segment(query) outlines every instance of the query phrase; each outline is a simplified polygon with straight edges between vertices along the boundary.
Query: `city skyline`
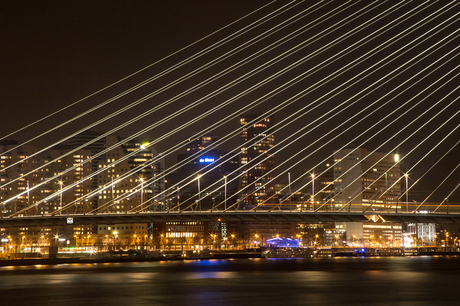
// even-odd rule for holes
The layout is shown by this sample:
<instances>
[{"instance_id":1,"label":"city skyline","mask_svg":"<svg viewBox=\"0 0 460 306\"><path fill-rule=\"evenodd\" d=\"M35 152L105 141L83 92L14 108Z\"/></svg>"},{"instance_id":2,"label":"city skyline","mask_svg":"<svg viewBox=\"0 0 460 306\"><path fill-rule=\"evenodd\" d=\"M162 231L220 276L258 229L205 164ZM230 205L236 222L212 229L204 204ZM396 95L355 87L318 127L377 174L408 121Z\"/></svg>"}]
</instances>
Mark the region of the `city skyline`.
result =
<instances>
[{"instance_id":1,"label":"city skyline","mask_svg":"<svg viewBox=\"0 0 460 306\"><path fill-rule=\"evenodd\" d=\"M0 256L1 293L4 304L24 305L75 304L236 305L293 305L420 304L428 305L457 304L460 245L460 136L459 69L460 1L343 1L127 0L0 0Z\"/></svg>"}]
</instances>

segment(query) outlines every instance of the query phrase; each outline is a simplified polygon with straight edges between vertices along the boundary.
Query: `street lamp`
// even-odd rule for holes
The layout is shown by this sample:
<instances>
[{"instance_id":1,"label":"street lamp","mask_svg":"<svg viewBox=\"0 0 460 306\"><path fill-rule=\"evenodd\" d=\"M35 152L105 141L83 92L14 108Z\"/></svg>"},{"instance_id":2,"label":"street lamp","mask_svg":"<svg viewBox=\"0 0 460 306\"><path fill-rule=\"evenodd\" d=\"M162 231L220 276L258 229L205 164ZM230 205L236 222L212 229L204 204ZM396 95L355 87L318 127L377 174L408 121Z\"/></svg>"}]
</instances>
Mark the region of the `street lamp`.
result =
<instances>
[{"instance_id":1,"label":"street lamp","mask_svg":"<svg viewBox=\"0 0 460 306\"><path fill-rule=\"evenodd\" d=\"M228 176L224 175L224 208L226 211L227 207L227 177Z\"/></svg>"},{"instance_id":2,"label":"street lamp","mask_svg":"<svg viewBox=\"0 0 460 306\"><path fill-rule=\"evenodd\" d=\"M119 232L115 231L113 233L113 249L115 249L116 241L116 240L118 237L118 233Z\"/></svg>"},{"instance_id":3,"label":"street lamp","mask_svg":"<svg viewBox=\"0 0 460 306\"><path fill-rule=\"evenodd\" d=\"M200 191L200 179L201 175L198 175L197 178L198 195L198 206L200 212L201 210L201 206Z\"/></svg>"},{"instance_id":4,"label":"street lamp","mask_svg":"<svg viewBox=\"0 0 460 306\"><path fill-rule=\"evenodd\" d=\"M57 245L58 247L59 241L59 235L56 234L54 237L55 241L55 245Z\"/></svg>"},{"instance_id":5,"label":"street lamp","mask_svg":"<svg viewBox=\"0 0 460 306\"><path fill-rule=\"evenodd\" d=\"M385 206L388 213L388 200L387 196L388 188L388 184L387 171L385 171L385 198Z\"/></svg>"},{"instance_id":6,"label":"street lamp","mask_svg":"<svg viewBox=\"0 0 460 306\"><path fill-rule=\"evenodd\" d=\"M29 180L27 180L27 203L28 207L30 203L30 189Z\"/></svg>"},{"instance_id":7,"label":"street lamp","mask_svg":"<svg viewBox=\"0 0 460 306\"><path fill-rule=\"evenodd\" d=\"M315 195L315 191L314 184L315 174L313 174L315 173L311 174L312 182L312 191L311 202L313 210L315 210L314 203Z\"/></svg>"},{"instance_id":8,"label":"street lamp","mask_svg":"<svg viewBox=\"0 0 460 306\"><path fill-rule=\"evenodd\" d=\"M408 212L408 174L406 173L403 175L405 176L405 180L406 194L406 212Z\"/></svg>"},{"instance_id":9,"label":"street lamp","mask_svg":"<svg viewBox=\"0 0 460 306\"><path fill-rule=\"evenodd\" d=\"M291 179L290 172L288 172L288 179L289 195L289 206L291 212L292 210L292 205L291 190Z\"/></svg>"},{"instance_id":10,"label":"street lamp","mask_svg":"<svg viewBox=\"0 0 460 306\"><path fill-rule=\"evenodd\" d=\"M63 182L61 181L58 182L60 186L60 205L59 209L63 208L62 207L63 194L62 196L62 194ZM60 213L61 215L61 212Z\"/></svg>"},{"instance_id":11,"label":"street lamp","mask_svg":"<svg viewBox=\"0 0 460 306\"><path fill-rule=\"evenodd\" d=\"M142 211L143 201L143 184L144 180L141 176L140 180L141 182L141 207L140 207Z\"/></svg>"},{"instance_id":12,"label":"street lamp","mask_svg":"<svg viewBox=\"0 0 460 306\"><path fill-rule=\"evenodd\" d=\"M211 247L212 248L214 248L215 240L216 235L215 234L211 234L210 236L212 240Z\"/></svg>"}]
</instances>

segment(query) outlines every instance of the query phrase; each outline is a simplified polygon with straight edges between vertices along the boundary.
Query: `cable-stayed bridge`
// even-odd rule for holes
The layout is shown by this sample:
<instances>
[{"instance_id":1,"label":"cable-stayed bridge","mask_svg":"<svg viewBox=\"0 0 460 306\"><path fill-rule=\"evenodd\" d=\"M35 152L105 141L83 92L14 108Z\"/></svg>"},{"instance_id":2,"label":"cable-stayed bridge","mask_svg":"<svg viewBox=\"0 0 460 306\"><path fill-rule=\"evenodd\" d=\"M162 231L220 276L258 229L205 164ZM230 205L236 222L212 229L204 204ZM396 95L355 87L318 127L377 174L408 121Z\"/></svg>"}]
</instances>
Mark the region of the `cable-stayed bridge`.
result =
<instances>
[{"instance_id":1,"label":"cable-stayed bridge","mask_svg":"<svg viewBox=\"0 0 460 306\"><path fill-rule=\"evenodd\" d=\"M63 225L70 217L76 224L181 221L210 221L222 218L228 221L359 221L376 214L388 221L417 222L457 222L459 175L458 171L459 113L458 90L459 4L455 2L345 2L319 1L315 3L294 1L287 3L272 2L129 76L59 110L13 131L2 132L0 226ZM57 122L50 130L39 127L50 122ZM10 140L25 134L27 138L19 143ZM98 134L86 133L99 128Z\"/></svg>"}]
</instances>

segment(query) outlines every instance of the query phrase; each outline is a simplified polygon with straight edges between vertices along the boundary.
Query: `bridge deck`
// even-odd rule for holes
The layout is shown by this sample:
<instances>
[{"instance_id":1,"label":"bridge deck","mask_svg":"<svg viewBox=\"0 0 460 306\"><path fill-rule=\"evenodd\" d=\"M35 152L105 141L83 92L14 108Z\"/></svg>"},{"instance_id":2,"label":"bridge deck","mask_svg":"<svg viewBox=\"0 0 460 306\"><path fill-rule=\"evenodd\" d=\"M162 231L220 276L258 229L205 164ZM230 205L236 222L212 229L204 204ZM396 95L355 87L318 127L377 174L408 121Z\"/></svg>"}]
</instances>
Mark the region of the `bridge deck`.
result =
<instances>
[{"instance_id":1,"label":"bridge deck","mask_svg":"<svg viewBox=\"0 0 460 306\"><path fill-rule=\"evenodd\" d=\"M159 212L115 214L69 215L65 214L53 216L29 216L6 218L0 218L0 227L45 226L62 226L70 223L69 217L74 225L97 224L145 223L157 222L212 221L218 221L219 219L223 221L278 221L301 222L328 222L332 221L343 222L359 222L369 220L371 216L376 215L381 216L383 220L396 222L431 223L460 223L460 214L433 213L427 214L402 213L350 212L303 212L281 211L238 211L224 212L220 211L210 212L199 212L195 211L179 212Z\"/></svg>"}]
</instances>

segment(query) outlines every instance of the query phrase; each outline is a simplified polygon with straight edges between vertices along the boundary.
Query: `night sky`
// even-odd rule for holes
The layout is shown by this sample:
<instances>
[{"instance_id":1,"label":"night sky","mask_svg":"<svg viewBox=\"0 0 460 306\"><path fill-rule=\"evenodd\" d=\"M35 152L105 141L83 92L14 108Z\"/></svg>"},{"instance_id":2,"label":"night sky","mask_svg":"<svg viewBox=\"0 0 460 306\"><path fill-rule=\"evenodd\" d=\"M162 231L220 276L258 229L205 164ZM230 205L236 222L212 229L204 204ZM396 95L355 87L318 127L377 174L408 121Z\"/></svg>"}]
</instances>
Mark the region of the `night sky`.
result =
<instances>
[{"instance_id":1,"label":"night sky","mask_svg":"<svg viewBox=\"0 0 460 306\"><path fill-rule=\"evenodd\" d=\"M264 1L253 1L244 4L232 1L20 1L3 1L0 5L0 29L2 68L0 73L2 110L0 118L1 122L2 136L22 126L74 102L194 42L264 4ZM12 116L20 111L21 116ZM24 106L29 110L25 113Z\"/></svg>"},{"instance_id":2,"label":"night sky","mask_svg":"<svg viewBox=\"0 0 460 306\"><path fill-rule=\"evenodd\" d=\"M350 2L340 14L327 19L342 5L341 1L321 3L307 1L288 4L291 9L229 43L214 50L181 68L39 140L41 146L49 144L172 82L292 17L315 4L322 7L267 38L238 52L197 75L150 99L127 112L93 128L99 131L107 131L190 88L232 65L250 57L270 44L287 37L301 27L313 22L310 28L297 37L161 110L116 133L129 135L184 107L248 72L259 67L293 47L312 38L369 5L368 12L326 36L322 36L258 74L219 94L183 115L145 134L154 140L172 129L280 71L291 64L314 53L356 27L363 27L362 31L334 45L290 71L201 121L153 146L160 152L201 130L212 122L226 116L305 72L312 71L307 77L284 92L271 97L253 112L264 112L338 71L356 59L384 43L386 48L279 112L274 115L277 122L329 93L365 70L366 78L314 109L312 105L292 120L290 125L274 134L278 143L310 123L318 127L276 155L277 162L281 162L356 114L355 122L387 102L382 108L294 168L288 165L279 172L290 171L297 177L306 172L324 157L364 131L385 116L390 117L353 142L357 145L381 131L378 135L363 144L366 148L405 154L443 123L448 124L400 164L403 170L408 169L439 141L460 125L459 115L448 121L460 108L456 88L459 84L458 69L451 72L459 63L456 48L459 44L458 34L460 5L451 4L451 9L393 44L389 41L450 2L424 3L414 1L403 5L396 2ZM1 1L0 6L0 54L2 63L0 71L0 133L2 138L20 128L81 99L177 51L267 4L265 8L151 67L131 78L61 113L9 138L24 141L157 74L289 3L257 1ZM411 198L421 201L458 163L459 148L455 148L415 189ZM460 132L456 130L410 175L413 182L460 139ZM428 56L385 84L379 80L445 39L445 44ZM398 50L450 18L446 27L412 49ZM443 199L460 181L458 170L443 186L437 195L437 199ZM358 41L363 44L317 72L315 66L329 60ZM455 91L407 129L379 148L388 139L403 129L409 122L439 101L451 91ZM357 102L333 118L326 113L348 99ZM221 136L238 127L238 116L212 133ZM401 16L418 12L415 16L384 32L385 26ZM413 97L438 80L445 85L437 91L430 90L411 101ZM365 28L368 23L393 6L397 6L388 14ZM432 122L413 136L408 137L432 117ZM352 125L351 121L330 134L335 135ZM223 145L228 149L238 143L238 137ZM361 113L364 108L388 94L385 98ZM409 102L395 113L390 113L405 102ZM380 82L373 86L373 93L366 87L375 82ZM399 115L403 116L394 123L389 123ZM390 92L407 81L407 85ZM301 157L314 150L309 148ZM356 99L369 92L362 100ZM458 190L452 198L458 198ZM419 102L419 106L409 109ZM450 103L449 108L441 112Z\"/></svg>"}]
</instances>

